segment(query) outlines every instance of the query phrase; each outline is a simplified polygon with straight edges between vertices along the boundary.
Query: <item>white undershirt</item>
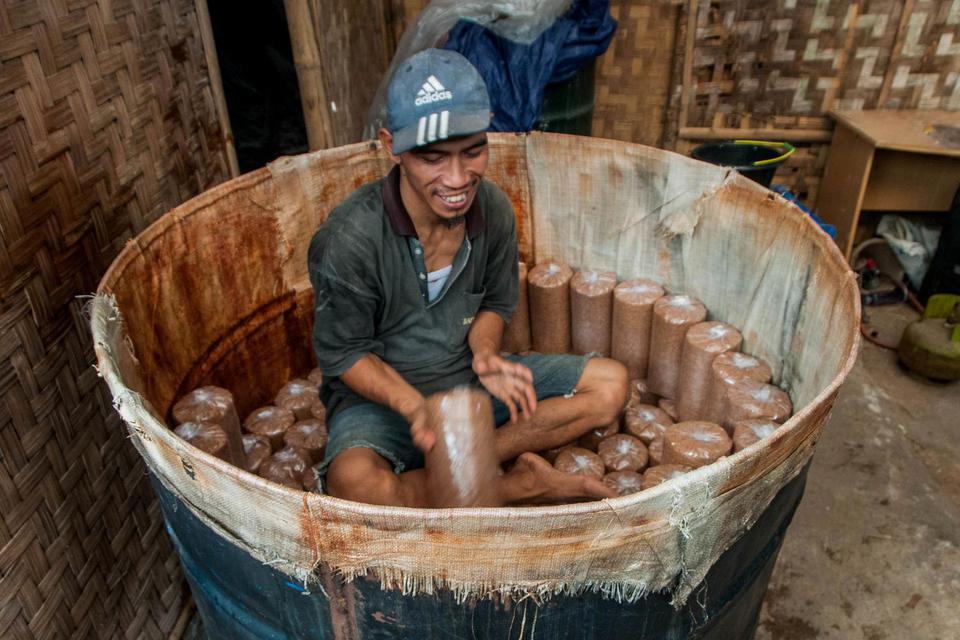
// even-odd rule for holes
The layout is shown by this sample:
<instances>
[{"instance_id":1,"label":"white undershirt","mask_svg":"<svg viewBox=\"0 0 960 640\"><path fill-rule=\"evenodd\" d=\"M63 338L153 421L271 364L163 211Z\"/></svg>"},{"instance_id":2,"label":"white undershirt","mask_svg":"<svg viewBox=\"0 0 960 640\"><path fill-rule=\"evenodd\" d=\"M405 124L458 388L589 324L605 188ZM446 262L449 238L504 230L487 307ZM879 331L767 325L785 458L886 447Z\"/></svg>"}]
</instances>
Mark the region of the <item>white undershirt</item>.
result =
<instances>
[{"instance_id":1,"label":"white undershirt","mask_svg":"<svg viewBox=\"0 0 960 640\"><path fill-rule=\"evenodd\" d=\"M432 272L428 272L427 276L428 294L428 298L430 302L434 301L442 290L452 270L452 265L448 266Z\"/></svg>"}]
</instances>

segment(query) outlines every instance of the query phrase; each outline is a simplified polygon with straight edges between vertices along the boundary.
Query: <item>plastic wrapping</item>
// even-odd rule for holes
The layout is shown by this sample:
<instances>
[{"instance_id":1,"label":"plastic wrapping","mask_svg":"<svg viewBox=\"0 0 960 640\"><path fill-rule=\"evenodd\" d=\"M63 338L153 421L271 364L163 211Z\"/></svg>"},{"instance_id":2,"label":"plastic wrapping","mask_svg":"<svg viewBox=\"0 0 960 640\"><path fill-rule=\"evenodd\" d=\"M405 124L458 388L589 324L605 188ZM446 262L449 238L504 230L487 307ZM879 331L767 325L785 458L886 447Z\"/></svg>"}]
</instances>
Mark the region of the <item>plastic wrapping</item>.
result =
<instances>
[{"instance_id":1,"label":"plastic wrapping","mask_svg":"<svg viewBox=\"0 0 960 640\"><path fill-rule=\"evenodd\" d=\"M573 475L582 475L599 479L603 478L605 470L604 462L596 453L580 447L569 447L560 452L553 466L558 470Z\"/></svg>"},{"instance_id":2,"label":"plastic wrapping","mask_svg":"<svg viewBox=\"0 0 960 640\"><path fill-rule=\"evenodd\" d=\"M624 434L616 434L602 440L598 447L597 452L603 461L607 472L624 471L642 472L646 467L648 462L648 454L646 446L638 438Z\"/></svg>"},{"instance_id":3,"label":"plastic wrapping","mask_svg":"<svg viewBox=\"0 0 960 640\"><path fill-rule=\"evenodd\" d=\"M756 419L766 419L781 423L786 421L792 413L792 403L786 392L773 385L751 380L743 380L734 383L727 388L727 410L724 417L723 426L732 433L733 425L741 420Z\"/></svg>"},{"instance_id":4,"label":"plastic wrapping","mask_svg":"<svg viewBox=\"0 0 960 640\"><path fill-rule=\"evenodd\" d=\"M678 414L675 400L665 397L659 399L657 405L663 411L674 421L678 421Z\"/></svg>"},{"instance_id":5,"label":"plastic wrapping","mask_svg":"<svg viewBox=\"0 0 960 640\"><path fill-rule=\"evenodd\" d=\"M570 444L566 444L561 446L553 448L539 452L539 455L548 461L551 465L555 464L557 458L561 452L565 449L574 445Z\"/></svg>"},{"instance_id":6,"label":"plastic wrapping","mask_svg":"<svg viewBox=\"0 0 960 640\"><path fill-rule=\"evenodd\" d=\"M248 415L244 422L243 429L250 433L266 437L274 450L283 447L283 437L285 432L296 420L293 412L289 409L272 406L267 406L256 409Z\"/></svg>"},{"instance_id":7,"label":"plastic wrapping","mask_svg":"<svg viewBox=\"0 0 960 640\"><path fill-rule=\"evenodd\" d=\"M642 490L649 489L662 483L690 472L692 468L684 465L668 464L664 464L647 469L643 475L642 486Z\"/></svg>"},{"instance_id":8,"label":"plastic wrapping","mask_svg":"<svg viewBox=\"0 0 960 640\"><path fill-rule=\"evenodd\" d=\"M570 311L570 295L569 284L573 274L569 266L558 262L552 261L536 265L530 271L528 277L528 293L532 344L533 350L542 353L568 353L571 349Z\"/></svg>"},{"instance_id":9,"label":"plastic wrapping","mask_svg":"<svg viewBox=\"0 0 960 640\"><path fill-rule=\"evenodd\" d=\"M727 410L727 390L730 384L738 380L751 379L760 382L769 382L771 378L771 368L767 363L753 356L738 352L729 352L721 354L714 359L711 365L711 372L706 397L703 406L701 419L707 420L722 424Z\"/></svg>"},{"instance_id":10,"label":"plastic wrapping","mask_svg":"<svg viewBox=\"0 0 960 640\"><path fill-rule=\"evenodd\" d=\"M213 422L221 427L227 439L228 461L238 466L242 465L244 458L239 417L236 412L234 397L230 391L224 388L215 386L203 386L189 393L175 403L171 413L178 424L190 422Z\"/></svg>"},{"instance_id":11,"label":"plastic wrapping","mask_svg":"<svg viewBox=\"0 0 960 640\"><path fill-rule=\"evenodd\" d=\"M756 419L737 421L733 426L733 451L737 452L750 446L770 435L781 425L771 420Z\"/></svg>"},{"instance_id":12,"label":"plastic wrapping","mask_svg":"<svg viewBox=\"0 0 960 640\"><path fill-rule=\"evenodd\" d=\"M449 391L432 395L426 401L428 426L436 436L436 443L426 455L426 470L429 501L432 507L489 507L503 505L499 489L499 467L496 455L493 415L490 397L481 390L467 387L458 387Z\"/></svg>"},{"instance_id":13,"label":"plastic wrapping","mask_svg":"<svg viewBox=\"0 0 960 640\"><path fill-rule=\"evenodd\" d=\"M305 451L294 447L284 447L265 460L261 465L258 474L263 478L294 489L303 489L304 475L311 465L310 455Z\"/></svg>"},{"instance_id":14,"label":"plastic wrapping","mask_svg":"<svg viewBox=\"0 0 960 640\"><path fill-rule=\"evenodd\" d=\"M579 447L593 451L597 451L599 445L602 440L619 432L619 421L605 426L592 428L578 439L577 443Z\"/></svg>"},{"instance_id":15,"label":"plastic wrapping","mask_svg":"<svg viewBox=\"0 0 960 640\"><path fill-rule=\"evenodd\" d=\"M703 408L707 397L712 361L721 353L738 350L742 342L742 337L739 331L731 325L716 320L697 324L690 328L685 336L680 368L680 381L676 406L678 419L682 421L704 419Z\"/></svg>"},{"instance_id":16,"label":"plastic wrapping","mask_svg":"<svg viewBox=\"0 0 960 640\"><path fill-rule=\"evenodd\" d=\"M694 298L684 295L671 295L659 299L654 303L650 342L649 368L647 376L647 382L651 391L658 395L672 399L676 398L683 341L688 329L706 318L706 309L703 304Z\"/></svg>"},{"instance_id":17,"label":"plastic wrapping","mask_svg":"<svg viewBox=\"0 0 960 640\"><path fill-rule=\"evenodd\" d=\"M656 300L664 295L664 291L660 285L649 279L637 278L620 283L614 291L611 338L611 356L626 366L630 379L644 379L647 373L653 306Z\"/></svg>"},{"instance_id":18,"label":"plastic wrapping","mask_svg":"<svg viewBox=\"0 0 960 640\"><path fill-rule=\"evenodd\" d=\"M661 436L666 429L674 423L673 419L659 407L647 404L640 403L633 405L628 405L624 417L624 432L639 439L648 447L656 437Z\"/></svg>"},{"instance_id":19,"label":"plastic wrapping","mask_svg":"<svg viewBox=\"0 0 960 640\"><path fill-rule=\"evenodd\" d=\"M313 464L319 463L323 458L328 438L326 426L323 422L314 418L298 421L285 430L283 440L286 447L294 447L306 451L309 455Z\"/></svg>"},{"instance_id":20,"label":"plastic wrapping","mask_svg":"<svg viewBox=\"0 0 960 640\"><path fill-rule=\"evenodd\" d=\"M312 418L311 407L319 401L319 388L307 379L292 379L277 392L274 402L276 406L291 410L297 420L304 420Z\"/></svg>"},{"instance_id":21,"label":"plastic wrapping","mask_svg":"<svg viewBox=\"0 0 960 640\"><path fill-rule=\"evenodd\" d=\"M642 489L643 477L638 473L634 471L614 471L603 476L602 481L605 485L616 492L618 496L626 495L638 492Z\"/></svg>"},{"instance_id":22,"label":"plastic wrapping","mask_svg":"<svg viewBox=\"0 0 960 640\"><path fill-rule=\"evenodd\" d=\"M649 466L653 467L661 465L663 461L663 451L664 435L660 434L651 441L648 446L648 454Z\"/></svg>"},{"instance_id":23,"label":"plastic wrapping","mask_svg":"<svg viewBox=\"0 0 960 640\"><path fill-rule=\"evenodd\" d=\"M245 454L244 469L252 473L258 473L259 469L263 462L271 455L272 451L269 439L265 436L247 433L242 435L242 442Z\"/></svg>"},{"instance_id":24,"label":"plastic wrapping","mask_svg":"<svg viewBox=\"0 0 960 640\"><path fill-rule=\"evenodd\" d=\"M698 468L710 464L731 451L732 445L731 439L720 425L714 423L702 421L690 421L675 424L667 429L663 437L663 464L680 464L694 468Z\"/></svg>"},{"instance_id":25,"label":"plastic wrapping","mask_svg":"<svg viewBox=\"0 0 960 640\"><path fill-rule=\"evenodd\" d=\"M527 291L527 276L528 270L526 264L521 261L518 266L519 280L518 301L517 306L511 319L505 329L502 344L502 350L509 353L523 353L531 350L531 336L529 306Z\"/></svg>"},{"instance_id":26,"label":"plastic wrapping","mask_svg":"<svg viewBox=\"0 0 960 640\"><path fill-rule=\"evenodd\" d=\"M323 380L323 375L321 369L317 368L313 368L310 372L307 377L308 381L318 388L322 386Z\"/></svg>"},{"instance_id":27,"label":"plastic wrapping","mask_svg":"<svg viewBox=\"0 0 960 640\"><path fill-rule=\"evenodd\" d=\"M326 409L322 402L318 401L311 406L311 417L314 419L319 420L325 424L326 424Z\"/></svg>"},{"instance_id":28,"label":"plastic wrapping","mask_svg":"<svg viewBox=\"0 0 960 640\"><path fill-rule=\"evenodd\" d=\"M367 116L367 124L363 132L366 139L374 139L385 120L386 93L389 82L400 63L424 49L441 46L446 40L449 32L459 21L464 20L485 27L498 36L522 44L531 44L553 25L557 18L566 13L572 4L571 0L498 0L494 2L472 0L432 0L405 31L401 38L389 68L382 78Z\"/></svg>"},{"instance_id":29,"label":"plastic wrapping","mask_svg":"<svg viewBox=\"0 0 960 640\"><path fill-rule=\"evenodd\" d=\"M584 269L577 272L570 281L571 326L573 352L577 354L598 354L607 358L610 354L611 326L613 299L613 292L617 283L616 273L608 271L596 271Z\"/></svg>"},{"instance_id":30,"label":"plastic wrapping","mask_svg":"<svg viewBox=\"0 0 960 640\"><path fill-rule=\"evenodd\" d=\"M179 425L174 431L178 436L193 446L222 460L230 462L230 457L227 437L222 428L219 424L207 421L198 421L196 422L185 422Z\"/></svg>"},{"instance_id":31,"label":"plastic wrapping","mask_svg":"<svg viewBox=\"0 0 960 640\"><path fill-rule=\"evenodd\" d=\"M635 405L640 404L656 405L658 401L658 397L650 390L645 379L632 379L628 385L629 395L627 405L628 408Z\"/></svg>"},{"instance_id":32,"label":"plastic wrapping","mask_svg":"<svg viewBox=\"0 0 960 640\"><path fill-rule=\"evenodd\" d=\"M576 0L568 13L557 18L541 36L528 45L511 42L472 22L462 21L454 26L444 47L459 52L472 62L483 78L489 90L494 116L490 127L495 131L530 131L538 124L543 106L544 90L548 84L563 82L571 78L582 66L605 52L614 34L617 24L609 15L609 0Z\"/></svg>"}]
</instances>

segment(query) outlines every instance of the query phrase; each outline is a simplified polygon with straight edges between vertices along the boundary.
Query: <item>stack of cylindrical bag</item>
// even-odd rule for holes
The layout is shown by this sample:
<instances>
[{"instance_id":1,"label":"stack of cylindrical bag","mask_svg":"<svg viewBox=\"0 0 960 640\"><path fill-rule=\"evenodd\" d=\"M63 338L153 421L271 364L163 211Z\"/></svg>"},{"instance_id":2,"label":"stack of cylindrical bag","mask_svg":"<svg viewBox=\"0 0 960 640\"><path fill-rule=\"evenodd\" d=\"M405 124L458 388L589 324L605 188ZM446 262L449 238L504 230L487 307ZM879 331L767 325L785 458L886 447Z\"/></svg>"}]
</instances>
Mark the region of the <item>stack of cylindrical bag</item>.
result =
<instances>
[{"instance_id":1,"label":"stack of cylindrical bag","mask_svg":"<svg viewBox=\"0 0 960 640\"><path fill-rule=\"evenodd\" d=\"M233 396L229 390L214 386L203 386L178 399L172 410L176 434L194 446L229 463L269 480L297 489L313 490L316 486L313 466L322 460L327 442L327 435L324 406L318 398L322 375L319 369L315 369L305 378L294 378L280 388L272 404L252 411L241 423Z\"/></svg>"},{"instance_id":2,"label":"stack of cylindrical bag","mask_svg":"<svg viewBox=\"0 0 960 640\"><path fill-rule=\"evenodd\" d=\"M707 320L708 312L702 303L689 295L667 293L658 283L643 278L619 282L615 273L585 269L576 272L559 261L547 261L528 269L520 264L520 308L506 329L503 349L511 354L524 352L594 354L617 359L627 368L630 380L630 396L619 421L592 430L574 442L540 453L562 472L594 476L622 495L646 489L747 447L769 435L792 415L792 403L786 392L771 384L771 368L763 360L741 352L742 336L737 328L723 322Z\"/></svg>"},{"instance_id":3,"label":"stack of cylindrical bag","mask_svg":"<svg viewBox=\"0 0 960 640\"><path fill-rule=\"evenodd\" d=\"M724 322L707 320L708 311L700 301L683 294L668 294L657 282L641 278L619 282L614 272L583 269L575 272L563 262L549 261L529 269L520 262L520 295L517 309L504 333L503 351L509 353L529 352L591 354L615 358L627 368L630 380L628 401L617 422L592 429L577 440L539 453L562 472L597 477L621 496L649 488L747 447L772 434L793 413L790 397L771 383L771 368L763 360L741 352L742 337L738 329ZM318 396L322 373L316 368L307 377L290 380L278 392L273 404L256 409L240 422L231 392L220 387L204 386L179 399L172 409L177 434L191 444L236 466L292 488L312 490L316 485L312 466L322 460L327 439L324 408ZM443 405L439 396L430 400L442 422L444 413L485 416L490 412L477 404L476 394L451 395ZM472 496L453 503L479 505L495 503L492 496ZM487 441L474 448L488 455L493 446ZM449 468L454 461L447 455L437 469ZM496 479L492 476L484 482L472 481L477 490ZM497 463L491 459L486 475L490 476ZM453 466L462 468L469 461L460 460Z\"/></svg>"}]
</instances>

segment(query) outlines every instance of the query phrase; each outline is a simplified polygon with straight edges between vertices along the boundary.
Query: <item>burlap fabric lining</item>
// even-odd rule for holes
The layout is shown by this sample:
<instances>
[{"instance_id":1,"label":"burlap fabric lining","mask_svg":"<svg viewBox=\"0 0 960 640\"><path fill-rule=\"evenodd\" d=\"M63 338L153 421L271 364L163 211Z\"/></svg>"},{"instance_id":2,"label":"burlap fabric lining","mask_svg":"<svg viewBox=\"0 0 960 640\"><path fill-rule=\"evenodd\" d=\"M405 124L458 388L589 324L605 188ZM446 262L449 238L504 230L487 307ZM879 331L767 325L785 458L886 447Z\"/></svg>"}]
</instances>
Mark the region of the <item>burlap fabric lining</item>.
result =
<instances>
[{"instance_id":1,"label":"burlap fabric lining","mask_svg":"<svg viewBox=\"0 0 960 640\"><path fill-rule=\"evenodd\" d=\"M124 269L142 259L137 246L111 271L89 309L99 366L135 444L156 476L209 526L265 563L309 583L321 562L349 578L365 574L413 595L449 588L461 598L499 594L546 596L594 589L620 601L633 601L652 591L671 591L675 606L683 603L717 558L757 519L780 488L803 468L857 351L859 306L856 283L838 252L808 218L759 187L727 171L657 150L594 139L535 134L527 136L491 135L492 179L505 185L518 210L522 254L528 259L544 256L617 272L621 278L648 277L703 300L714 316L744 329L744 348L774 365L774 379L790 392L799 410L783 427L757 445L642 493L585 504L530 508L431 510L377 507L287 489L237 469L182 442L166 427L144 389L168 404L178 372L150 371L151 362L138 365L133 352L139 341L149 345L145 316L126 328L112 293L123 288ZM191 226L219 213L218 202L242 203L245 190L253 208L274 221L286 248L274 292L306 288L301 248L295 245L351 187L350 171L384 167L383 154L365 144L279 161L267 170L239 178L182 206L151 230L155 239L170 230L189 235ZM184 343L210 344L219 336L185 336ZM274 203L267 205L263 190L268 182L276 186ZM604 224L597 224L591 211L604 211ZM558 159L580 157L575 169Z\"/></svg>"}]
</instances>

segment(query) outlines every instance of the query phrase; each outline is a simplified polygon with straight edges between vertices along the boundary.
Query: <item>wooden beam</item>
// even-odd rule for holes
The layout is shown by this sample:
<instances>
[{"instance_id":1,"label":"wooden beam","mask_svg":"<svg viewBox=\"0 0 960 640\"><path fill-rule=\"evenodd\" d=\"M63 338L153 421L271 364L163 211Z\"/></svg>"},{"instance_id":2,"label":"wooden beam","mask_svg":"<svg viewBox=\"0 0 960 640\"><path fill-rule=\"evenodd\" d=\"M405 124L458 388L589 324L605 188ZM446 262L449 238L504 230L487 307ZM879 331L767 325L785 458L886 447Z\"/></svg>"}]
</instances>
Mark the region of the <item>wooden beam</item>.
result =
<instances>
[{"instance_id":1,"label":"wooden beam","mask_svg":"<svg viewBox=\"0 0 960 640\"><path fill-rule=\"evenodd\" d=\"M833 132L829 130L791 129L748 129L726 128L688 127L682 127L679 132L679 138L686 140L713 140L746 139L808 143L824 143L832 141Z\"/></svg>"},{"instance_id":2,"label":"wooden beam","mask_svg":"<svg viewBox=\"0 0 960 640\"><path fill-rule=\"evenodd\" d=\"M239 167L236 152L221 76L207 0L196 0L195 4L203 49L210 79L211 91L214 102L229 170L231 177L236 177L240 175Z\"/></svg>"},{"instance_id":3,"label":"wooden beam","mask_svg":"<svg viewBox=\"0 0 960 640\"><path fill-rule=\"evenodd\" d=\"M328 116L327 106L328 102L326 89L324 85L321 57L315 32L310 0L284 0L293 56L297 74L309 149L316 150L334 146L334 136L333 127Z\"/></svg>"},{"instance_id":4,"label":"wooden beam","mask_svg":"<svg viewBox=\"0 0 960 640\"><path fill-rule=\"evenodd\" d=\"M693 82L692 77L693 56L695 48L698 8L698 0L689 0L687 7L687 28L685 41L682 76L680 113L678 119L678 126L681 131L687 126L690 94Z\"/></svg>"}]
</instances>

